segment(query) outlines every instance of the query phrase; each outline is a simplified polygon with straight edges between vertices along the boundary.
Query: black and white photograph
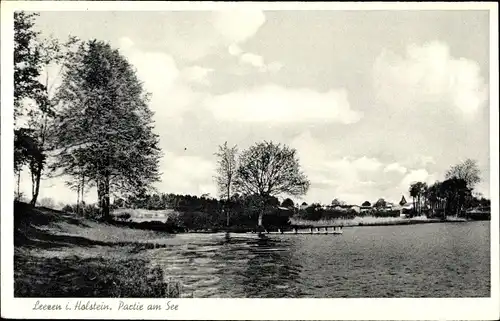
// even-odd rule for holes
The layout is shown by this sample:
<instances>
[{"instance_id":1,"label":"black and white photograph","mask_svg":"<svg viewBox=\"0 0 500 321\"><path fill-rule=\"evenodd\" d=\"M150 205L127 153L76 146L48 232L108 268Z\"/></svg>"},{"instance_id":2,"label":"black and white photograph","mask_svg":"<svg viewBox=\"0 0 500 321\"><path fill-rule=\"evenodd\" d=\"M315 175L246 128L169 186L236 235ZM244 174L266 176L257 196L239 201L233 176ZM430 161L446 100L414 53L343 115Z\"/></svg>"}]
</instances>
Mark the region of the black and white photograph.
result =
<instances>
[{"instance_id":1,"label":"black and white photograph","mask_svg":"<svg viewBox=\"0 0 500 321\"><path fill-rule=\"evenodd\" d=\"M278 3L186 4L172 8L150 2L113 2L105 7L94 2L83 5L56 2L2 3L2 297L29 303L23 308L28 315L78 317L79 312L111 317L116 312L134 319L156 311L155 317L180 319L182 311L197 309L192 299L220 299L221 304L228 299L332 299L336 307L351 299L369 299L372 308L377 299L476 299L491 310L478 309L477 314L500 318L498 300L498 6L494 3L476 3L464 8L401 7L355 5L327 8L296 3L297 8ZM294 303L282 304L268 316L293 319ZM350 318L332 310L318 319ZM435 318L447 319L442 310ZM251 319L243 309L240 318Z\"/></svg>"}]
</instances>

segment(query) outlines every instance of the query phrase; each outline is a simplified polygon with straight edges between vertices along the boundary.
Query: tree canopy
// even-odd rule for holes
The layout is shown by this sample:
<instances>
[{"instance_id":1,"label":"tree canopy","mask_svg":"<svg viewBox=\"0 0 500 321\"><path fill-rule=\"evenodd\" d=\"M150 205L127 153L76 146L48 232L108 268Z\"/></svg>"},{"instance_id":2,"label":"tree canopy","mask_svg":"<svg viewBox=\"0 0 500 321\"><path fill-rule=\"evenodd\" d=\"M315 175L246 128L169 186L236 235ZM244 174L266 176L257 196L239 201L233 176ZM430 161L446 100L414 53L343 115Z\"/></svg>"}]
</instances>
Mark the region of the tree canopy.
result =
<instances>
[{"instance_id":1,"label":"tree canopy","mask_svg":"<svg viewBox=\"0 0 500 321\"><path fill-rule=\"evenodd\" d=\"M466 183L469 188L473 189L475 185L481 181L480 175L480 171L476 161L471 159L467 159L462 162L451 167L446 173L445 179L449 179L452 178L463 179Z\"/></svg>"},{"instance_id":2,"label":"tree canopy","mask_svg":"<svg viewBox=\"0 0 500 321\"><path fill-rule=\"evenodd\" d=\"M238 168L235 179L235 187L237 191L244 195L253 195L259 198L259 203L261 208L258 220L258 225L262 226L263 216L267 206L273 205L272 198L279 195L286 195L293 196L304 195L308 190L310 183L305 174L301 171L299 161L296 150L284 145L264 141L256 144L241 153L238 160Z\"/></svg>"},{"instance_id":3,"label":"tree canopy","mask_svg":"<svg viewBox=\"0 0 500 321\"><path fill-rule=\"evenodd\" d=\"M138 194L150 188L152 183L159 180L158 162L161 156L158 137L153 131L152 111L148 108L148 94L144 92L142 85L136 76L135 70L121 54L107 43L95 39L81 44L72 57L67 61L68 67L63 76L63 80L55 98L60 107L60 111L57 116L56 136L57 160L54 165L62 174L78 179L84 175L87 179L87 183L97 186L99 203L105 217L109 215L109 198L111 193L120 195Z\"/></svg>"},{"instance_id":4,"label":"tree canopy","mask_svg":"<svg viewBox=\"0 0 500 321\"><path fill-rule=\"evenodd\" d=\"M270 142L262 142L254 145L241 153L235 182L235 186L240 193L247 195L256 194L261 196L278 195L284 194L293 196L304 195L308 190L310 183L306 176L301 170L296 150L285 145L277 144Z\"/></svg>"},{"instance_id":5,"label":"tree canopy","mask_svg":"<svg viewBox=\"0 0 500 321\"><path fill-rule=\"evenodd\" d=\"M375 208L382 208L386 206L386 201L382 198L381 198L377 200L374 205Z\"/></svg>"},{"instance_id":6,"label":"tree canopy","mask_svg":"<svg viewBox=\"0 0 500 321\"><path fill-rule=\"evenodd\" d=\"M220 196L224 197L228 200L230 199L234 189L234 182L236 174L237 168L236 155L237 157L237 146L229 147L225 141L224 145L219 146L219 150L215 154L217 157L217 170L216 180L217 186Z\"/></svg>"},{"instance_id":7,"label":"tree canopy","mask_svg":"<svg viewBox=\"0 0 500 321\"><path fill-rule=\"evenodd\" d=\"M288 198L284 199L281 205L283 207L289 208L293 208L294 207L294 203L292 199Z\"/></svg>"}]
</instances>

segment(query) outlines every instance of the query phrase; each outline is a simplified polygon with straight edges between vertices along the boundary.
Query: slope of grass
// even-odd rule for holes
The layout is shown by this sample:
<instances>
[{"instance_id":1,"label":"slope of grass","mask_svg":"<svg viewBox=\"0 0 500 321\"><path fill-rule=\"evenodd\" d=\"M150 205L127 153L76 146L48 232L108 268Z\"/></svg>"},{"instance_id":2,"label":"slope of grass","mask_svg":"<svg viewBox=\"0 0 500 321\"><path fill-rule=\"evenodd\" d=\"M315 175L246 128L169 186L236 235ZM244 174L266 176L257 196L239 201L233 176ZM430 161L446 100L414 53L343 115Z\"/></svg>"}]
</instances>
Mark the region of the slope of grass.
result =
<instances>
[{"instance_id":1,"label":"slope of grass","mask_svg":"<svg viewBox=\"0 0 500 321\"><path fill-rule=\"evenodd\" d=\"M45 208L35 208L23 203L17 203L14 207L15 246L14 257L14 296L19 297L125 297L129 298L142 297L180 297L180 287L178 283L166 280L162 270L157 267L152 267L143 249L165 246L156 242L171 235L159 232L132 229L95 222L66 213Z\"/></svg>"}]
</instances>

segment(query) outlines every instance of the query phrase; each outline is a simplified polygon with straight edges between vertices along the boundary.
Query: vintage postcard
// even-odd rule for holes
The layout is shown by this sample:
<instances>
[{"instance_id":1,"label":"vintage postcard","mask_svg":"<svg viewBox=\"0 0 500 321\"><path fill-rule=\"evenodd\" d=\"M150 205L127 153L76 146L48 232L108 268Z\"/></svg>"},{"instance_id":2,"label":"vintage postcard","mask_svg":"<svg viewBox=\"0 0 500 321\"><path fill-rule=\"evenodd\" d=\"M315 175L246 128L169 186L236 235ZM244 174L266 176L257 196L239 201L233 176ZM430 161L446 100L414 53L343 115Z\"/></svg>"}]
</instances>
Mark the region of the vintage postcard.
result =
<instances>
[{"instance_id":1,"label":"vintage postcard","mask_svg":"<svg viewBox=\"0 0 500 321\"><path fill-rule=\"evenodd\" d=\"M494 3L347 3L80 1L4 1L1 5L2 108L1 113L1 267L1 317L18 318L245 320L487 320L499 318L498 55L498 5Z\"/></svg>"}]
</instances>

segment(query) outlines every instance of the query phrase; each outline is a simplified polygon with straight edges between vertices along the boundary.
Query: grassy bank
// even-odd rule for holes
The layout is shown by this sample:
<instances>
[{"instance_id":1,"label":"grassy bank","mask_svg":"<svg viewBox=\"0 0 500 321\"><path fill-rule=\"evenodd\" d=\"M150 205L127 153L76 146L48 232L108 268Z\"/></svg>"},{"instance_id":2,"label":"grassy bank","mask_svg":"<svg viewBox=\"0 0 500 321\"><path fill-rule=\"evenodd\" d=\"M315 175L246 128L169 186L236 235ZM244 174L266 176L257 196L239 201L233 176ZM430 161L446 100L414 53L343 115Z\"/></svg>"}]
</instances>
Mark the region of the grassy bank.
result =
<instances>
[{"instance_id":1,"label":"grassy bank","mask_svg":"<svg viewBox=\"0 0 500 321\"><path fill-rule=\"evenodd\" d=\"M443 222L443 220L435 218L429 218L422 216L410 218L390 217L382 217L365 216L361 217L355 217L352 219L344 219L322 220L315 221L311 220L306 220L298 218L291 218L291 225L304 226L310 226L317 227L333 225L354 226L373 226L396 225L421 224L426 223L432 223ZM465 219L449 217L445 222L463 222Z\"/></svg>"},{"instance_id":2,"label":"grassy bank","mask_svg":"<svg viewBox=\"0 0 500 321\"><path fill-rule=\"evenodd\" d=\"M121 297L125 298L154 297L179 297L181 290L178 283L166 279L161 269L151 265L144 249L166 246L160 242L171 235L162 232L133 229L92 221L62 212L44 208L35 209L25 203L16 203L14 209L14 246L14 293L16 297Z\"/></svg>"}]
</instances>

